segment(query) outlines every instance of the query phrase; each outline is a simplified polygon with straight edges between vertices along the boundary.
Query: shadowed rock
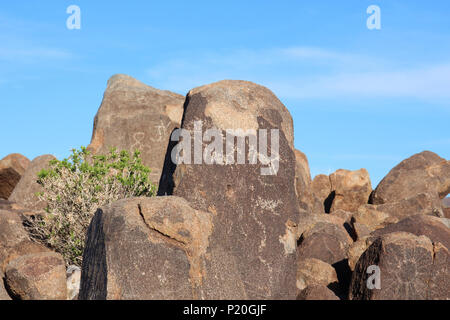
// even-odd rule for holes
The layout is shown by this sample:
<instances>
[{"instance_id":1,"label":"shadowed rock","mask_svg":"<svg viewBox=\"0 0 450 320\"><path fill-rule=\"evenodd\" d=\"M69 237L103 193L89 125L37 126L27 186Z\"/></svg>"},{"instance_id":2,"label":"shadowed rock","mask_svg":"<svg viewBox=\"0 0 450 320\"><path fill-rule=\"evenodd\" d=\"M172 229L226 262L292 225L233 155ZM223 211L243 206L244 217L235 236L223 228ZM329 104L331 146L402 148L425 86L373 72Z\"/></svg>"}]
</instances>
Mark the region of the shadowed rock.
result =
<instances>
[{"instance_id":1,"label":"shadowed rock","mask_svg":"<svg viewBox=\"0 0 450 320\"><path fill-rule=\"evenodd\" d=\"M131 77L119 74L110 78L100 107L95 117L91 144L87 148L95 154L107 154L112 146L120 150L126 150L133 152L137 149L141 151L141 156L143 164L151 168L150 178L153 183L158 184L164 163L164 158L172 129L180 126L183 112L184 97L169 91L159 90L146 85Z\"/></svg>"},{"instance_id":2,"label":"shadowed rock","mask_svg":"<svg viewBox=\"0 0 450 320\"><path fill-rule=\"evenodd\" d=\"M11 154L0 160L0 199L8 199L9 197L30 163L29 159L20 154Z\"/></svg>"}]
</instances>

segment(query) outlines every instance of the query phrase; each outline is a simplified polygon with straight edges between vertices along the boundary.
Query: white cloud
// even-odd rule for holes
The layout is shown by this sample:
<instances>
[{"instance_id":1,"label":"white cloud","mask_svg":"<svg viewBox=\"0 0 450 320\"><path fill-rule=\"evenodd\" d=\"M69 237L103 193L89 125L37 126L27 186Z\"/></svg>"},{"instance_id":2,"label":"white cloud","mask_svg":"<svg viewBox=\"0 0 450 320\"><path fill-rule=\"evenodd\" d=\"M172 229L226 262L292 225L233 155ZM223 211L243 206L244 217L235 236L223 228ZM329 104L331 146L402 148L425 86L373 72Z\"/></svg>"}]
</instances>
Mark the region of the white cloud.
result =
<instances>
[{"instance_id":1,"label":"white cloud","mask_svg":"<svg viewBox=\"0 0 450 320\"><path fill-rule=\"evenodd\" d=\"M240 79L254 81L270 88L278 95L283 98L306 99L363 98L408 98L438 101L445 101L450 98L450 62L443 62L425 66L420 65L406 69L395 68L395 61L388 61L368 56L346 53L311 47L294 47L266 50L241 50L218 53L204 53L197 55L186 55L181 59L167 60L149 69L147 73L153 83L168 89L184 93L191 88L208 83L224 79Z\"/></svg>"},{"instance_id":2,"label":"white cloud","mask_svg":"<svg viewBox=\"0 0 450 320\"><path fill-rule=\"evenodd\" d=\"M72 54L66 50L55 48L33 47L35 46L23 47L19 48L0 46L0 60L3 60L19 62L34 62L38 60L47 59L64 59L71 58Z\"/></svg>"}]
</instances>

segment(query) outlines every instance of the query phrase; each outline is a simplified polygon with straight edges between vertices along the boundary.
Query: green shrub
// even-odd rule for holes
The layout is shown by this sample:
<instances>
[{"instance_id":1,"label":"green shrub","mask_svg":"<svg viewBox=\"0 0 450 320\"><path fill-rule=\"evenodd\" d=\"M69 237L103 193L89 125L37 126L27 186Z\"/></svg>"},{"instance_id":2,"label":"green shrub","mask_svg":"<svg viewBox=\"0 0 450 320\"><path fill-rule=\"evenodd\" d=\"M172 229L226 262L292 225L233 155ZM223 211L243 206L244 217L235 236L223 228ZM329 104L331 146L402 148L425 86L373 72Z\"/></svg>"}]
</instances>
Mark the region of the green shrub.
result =
<instances>
[{"instance_id":1,"label":"green shrub","mask_svg":"<svg viewBox=\"0 0 450 320\"><path fill-rule=\"evenodd\" d=\"M29 219L26 224L32 238L43 243L49 247L62 254L67 264L81 265L87 228L94 214L98 208L120 199L139 196L155 196L156 188L149 180L150 169L142 164L139 151L135 151L132 155L126 151L117 152L114 148L110 150L109 154L93 156L82 146L80 150L72 150L72 154L68 158L61 161L53 159L50 163L50 169L39 172L38 177L38 183L42 185L44 191L38 194L39 199L47 203L46 214Z\"/></svg>"}]
</instances>

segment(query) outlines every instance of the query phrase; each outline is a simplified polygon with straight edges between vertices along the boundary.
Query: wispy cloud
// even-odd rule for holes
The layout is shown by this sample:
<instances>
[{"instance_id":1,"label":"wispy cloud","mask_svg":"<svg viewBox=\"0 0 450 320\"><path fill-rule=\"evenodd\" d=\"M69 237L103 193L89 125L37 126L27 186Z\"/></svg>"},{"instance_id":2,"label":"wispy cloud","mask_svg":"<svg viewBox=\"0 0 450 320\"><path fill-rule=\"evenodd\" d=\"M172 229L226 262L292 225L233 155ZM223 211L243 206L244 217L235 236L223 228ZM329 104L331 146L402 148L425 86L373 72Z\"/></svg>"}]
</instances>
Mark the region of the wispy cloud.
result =
<instances>
[{"instance_id":1,"label":"wispy cloud","mask_svg":"<svg viewBox=\"0 0 450 320\"><path fill-rule=\"evenodd\" d=\"M28 47L6 47L0 44L0 60L12 61L17 62L36 62L37 60L50 59L67 59L73 57L71 53L63 49L55 48L36 47L32 45Z\"/></svg>"},{"instance_id":2,"label":"wispy cloud","mask_svg":"<svg viewBox=\"0 0 450 320\"><path fill-rule=\"evenodd\" d=\"M147 73L151 81L170 89L181 92L185 92L193 87L207 83L224 79L242 79L254 81L269 87L281 97L299 99L368 98L406 98L430 100L436 101L449 99L450 61L437 62L433 64L412 66L406 69L398 68L395 61L387 61L380 58L311 47L292 47L267 50L241 50L228 52L185 55L180 59L170 59L148 69Z\"/></svg>"}]
</instances>

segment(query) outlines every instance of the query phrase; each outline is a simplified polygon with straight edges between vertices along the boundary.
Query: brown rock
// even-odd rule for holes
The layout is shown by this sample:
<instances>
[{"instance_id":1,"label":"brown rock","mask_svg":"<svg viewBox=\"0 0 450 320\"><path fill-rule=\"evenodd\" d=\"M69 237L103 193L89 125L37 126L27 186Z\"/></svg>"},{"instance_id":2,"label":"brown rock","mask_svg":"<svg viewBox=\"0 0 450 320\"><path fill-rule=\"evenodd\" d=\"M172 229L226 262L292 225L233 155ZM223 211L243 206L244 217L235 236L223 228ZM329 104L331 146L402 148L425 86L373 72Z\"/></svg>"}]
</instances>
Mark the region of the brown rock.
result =
<instances>
[{"instance_id":1,"label":"brown rock","mask_svg":"<svg viewBox=\"0 0 450 320\"><path fill-rule=\"evenodd\" d=\"M4 286L4 275L2 270L0 270L0 301L12 300L11 298L7 292Z\"/></svg>"},{"instance_id":2,"label":"brown rock","mask_svg":"<svg viewBox=\"0 0 450 320\"><path fill-rule=\"evenodd\" d=\"M371 203L376 204L380 204L398 201L403 199L410 198L420 193L427 193L444 198L450 191L450 161L447 161L436 154L428 151L424 151L413 156L403 161L391 170L385 178L380 183L374 191L371 197Z\"/></svg>"},{"instance_id":3,"label":"brown rock","mask_svg":"<svg viewBox=\"0 0 450 320\"><path fill-rule=\"evenodd\" d=\"M334 293L334 292L325 286L323 285L311 285L300 292L297 298L297 300L340 300Z\"/></svg>"},{"instance_id":4,"label":"brown rock","mask_svg":"<svg viewBox=\"0 0 450 320\"><path fill-rule=\"evenodd\" d=\"M450 198L446 197L448 198L444 198L442 201L444 209L445 208L450 208Z\"/></svg>"},{"instance_id":5,"label":"brown rock","mask_svg":"<svg viewBox=\"0 0 450 320\"><path fill-rule=\"evenodd\" d=\"M31 160L20 154L11 154L0 160L0 199L8 199L17 184L27 168Z\"/></svg>"},{"instance_id":6,"label":"brown rock","mask_svg":"<svg viewBox=\"0 0 450 320\"><path fill-rule=\"evenodd\" d=\"M331 212L342 209L346 211L353 212L357 210L360 206L368 203L369 197L372 191L372 188L369 174L366 169L362 169L355 171L340 169L330 175L331 189L334 193L334 197L330 211Z\"/></svg>"},{"instance_id":7,"label":"brown rock","mask_svg":"<svg viewBox=\"0 0 450 320\"><path fill-rule=\"evenodd\" d=\"M38 211L43 209L47 206L45 202L41 201L37 198L36 193L41 192L42 188L37 182L38 177L38 173L43 169L49 168L49 162L55 159L55 157L51 155L44 155L36 158L32 161L12 193L8 200L16 203L28 209Z\"/></svg>"},{"instance_id":8,"label":"brown rock","mask_svg":"<svg viewBox=\"0 0 450 320\"><path fill-rule=\"evenodd\" d=\"M5 258L0 266L2 270L6 270L7 265L13 260L25 255L39 253L51 253L52 251L48 248L38 243L25 239L14 246L7 251L7 257Z\"/></svg>"},{"instance_id":9,"label":"brown rock","mask_svg":"<svg viewBox=\"0 0 450 320\"><path fill-rule=\"evenodd\" d=\"M372 237L368 236L359 239L349 246L347 253L348 259L348 264L351 271L354 271L356 265L358 261L361 256L373 242L374 240Z\"/></svg>"},{"instance_id":10,"label":"brown rock","mask_svg":"<svg viewBox=\"0 0 450 320\"><path fill-rule=\"evenodd\" d=\"M450 208L444 208L443 213L445 218L446 218L450 219Z\"/></svg>"},{"instance_id":11,"label":"brown rock","mask_svg":"<svg viewBox=\"0 0 450 320\"><path fill-rule=\"evenodd\" d=\"M323 174L319 174L312 180L311 187L313 195L313 199L315 206L314 208L320 213L324 213L328 211L331 206L332 200L332 194L330 178ZM327 208L324 207L326 203Z\"/></svg>"},{"instance_id":12,"label":"brown rock","mask_svg":"<svg viewBox=\"0 0 450 320\"><path fill-rule=\"evenodd\" d=\"M370 235L373 230L368 227L364 224L356 222L353 223L353 228L355 233L356 239L361 239L365 237Z\"/></svg>"},{"instance_id":13,"label":"brown rock","mask_svg":"<svg viewBox=\"0 0 450 320\"><path fill-rule=\"evenodd\" d=\"M297 271L297 289L302 290L309 286L316 284L326 286L337 283L338 282L337 275L335 270L330 264L326 263L321 260L312 258L309 258L299 261Z\"/></svg>"},{"instance_id":14,"label":"brown rock","mask_svg":"<svg viewBox=\"0 0 450 320\"><path fill-rule=\"evenodd\" d=\"M443 215L441 205L439 199L429 194L419 194L410 198L404 199L396 202L392 202L380 205L362 205L353 216L353 220L359 223L365 224L368 228L373 230L381 228L389 224L395 223L409 216L420 214L425 215L429 215L442 217Z\"/></svg>"},{"instance_id":15,"label":"brown rock","mask_svg":"<svg viewBox=\"0 0 450 320\"><path fill-rule=\"evenodd\" d=\"M296 190L300 208L309 212L313 211L313 207L312 202L313 197L311 189L311 179L309 166L308 161L306 155L299 150L295 149L296 167Z\"/></svg>"},{"instance_id":16,"label":"brown rock","mask_svg":"<svg viewBox=\"0 0 450 320\"><path fill-rule=\"evenodd\" d=\"M410 233L396 232L384 235L376 239L360 258L353 273L350 288L350 299L359 300L411 300L434 299L450 299L450 286L448 274L449 258L448 251L441 243L434 244L425 236L417 236ZM367 282L369 276L366 272L369 266L379 266L381 283L380 289L368 289Z\"/></svg>"},{"instance_id":17,"label":"brown rock","mask_svg":"<svg viewBox=\"0 0 450 320\"><path fill-rule=\"evenodd\" d=\"M306 230L301 236L300 240L300 244L298 248L298 260L302 261L308 258L312 258L319 259L331 265L341 262L347 258L347 251L349 247L353 242L343 225L330 222L317 222Z\"/></svg>"},{"instance_id":18,"label":"brown rock","mask_svg":"<svg viewBox=\"0 0 450 320\"><path fill-rule=\"evenodd\" d=\"M29 241L28 235L24 229L22 223L22 221L18 214L14 212L4 210L0 210L0 270L2 270L1 267L14 249L17 246L24 241Z\"/></svg>"},{"instance_id":19,"label":"brown rock","mask_svg":"<svg viewBox=\"0 0 450 320\"><path fill-rule=\"evenodd\" d=\"M183 198L168 196L170 197L137 198L118 201L107 207L98 210L89 227L83 261L79 299L188 299L231 298L244 295L244 279L240 279L234 257L228 256L224 250L209 250L213 226L211 214L193 209Z\"/></svg>"},{"instance_id":20,"label":"brown rock","mask_svg":"<svg viewBox=\"0 0 450 320\"><path fill-rule=\"evenodd\" d=\"M67 296L65 262L60 254L49 252L40 252L21 256L11 261L6 268L5 274L6 276L6 284L10 292L16 299L27 300L65 300Z\"/></svg>"},{"instance_id":21,"label":"brown rock","mask_svg":"<svg viewBox=\"0 0 450 320\"><path fill-rule=\"evenodd\" d=\"M445 198L442 200L443 206L443 211L444 217L449 218L450 220L450 198Z\"/></svg>"},{"instance_id":22,"label":"brown rock","mask_svg":"<svg viewBox=\"0 0 450 320\"><path fill-rule=\"evenodd\" d=\"M131 77L118 74L110 78L100 107L94 120L94 128L91 143L88 148L95 154L107 154L112 146L120 150L127 150L132 153L138 148L141 152L142 163L151 168L150 178L153 183L158 184L164 163L164 159L172 131L181 124L183 109L184 97L169 91L163 91L150 87Z\"/></svg>"},{"instance_id":23,"label":"brown rock","mask_svg":"<svg viewBox=\"0 0 450 320\"><path fill-rule=\"evenodd\" d=\"M330 216L334 216L339 217L345 221L345 222L350 224L352 220L353 213L351 212L345 211L340 209L329 213Z\"/></svg>"},{"instance_id":24,"label":"brown rock","mask_svg":"<svg viewBox=\"0 0 450 320\"><path fill-rule=\"evenodd\" d=\"M17 214L25 216L34 216L39 214L39 213L28 209L16 203L6 200L4 200L0 199L0 210L3 210L15 212Z\"/></svg>"},{"instance_id":25,"label":"brown rock","mask_svg":"<svg viewBox=\"0 0 450 320\"><path fill-rule=\"evenodd\" d=\"M448 249L450 249L450 229L442 222L440 218L431 216L421 215L415 215L402 220L398 223L389 225L384 228L375 231L370 235L373 237L378 237L387 234L397 232L406 232L411 233L417 236L421 236L422 235L426 236L434 243L440 242Z\"/></svg>"},{"instance_id":26,"label":"brown rock","mask_svg":"<svg viewBox=\"0 0 450 320\"><path fill-rule=\"evenodd\" d=\"M293 130L292 119L288 111L269 89L246 81L223 81L191 90L187 97L182 128L193 132L195 121L202 121L202 129L216 128L223 131L228 130L268 130L268 144L279 162L274 161L269 164L264 164L259 161L255 164L233 164L220 162L212 164L179 164L172 176L174 189L173 194L187 199L195 209L211 212L215 226L211 239L211 250L218 247L223 248L225 256L232 257L236 261L239 279L244 279L245 294L235 293L234 299L294 299L296 295L295 280L295 271L296 259L295 254L298 217L298 206L295 188L295 159L293 144ZM279 130L279 148L277 153L270 140L272 130ZM170 183L161 183L160 188L166 189L170 195ZM264 158L259 151L259 160Z\"/></svg>"}]
</instances>

